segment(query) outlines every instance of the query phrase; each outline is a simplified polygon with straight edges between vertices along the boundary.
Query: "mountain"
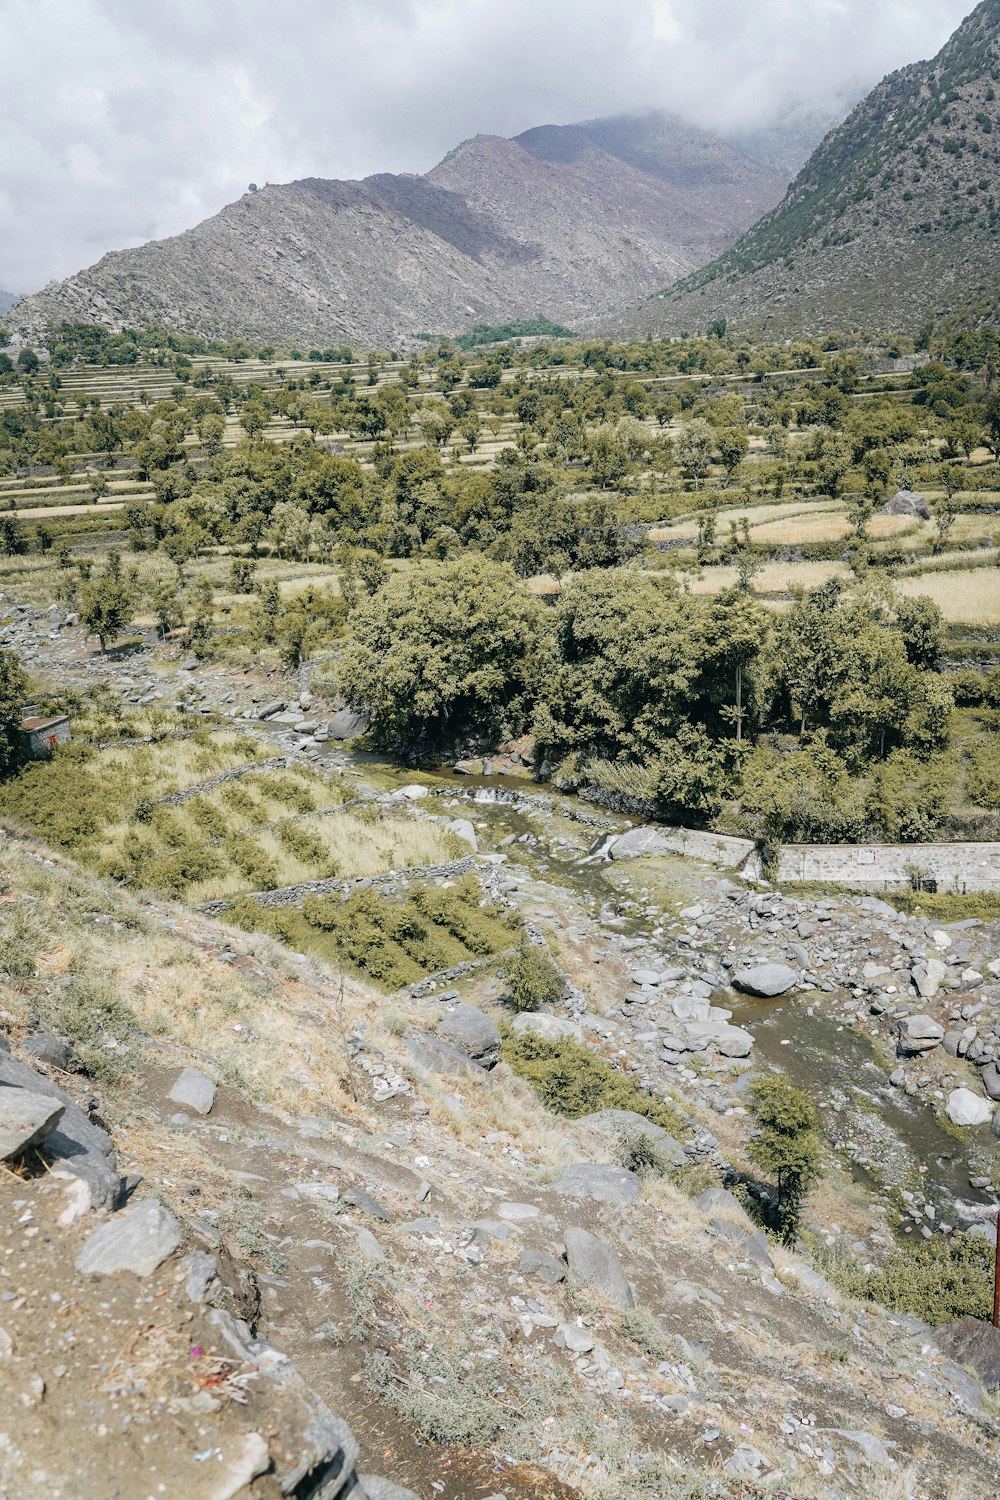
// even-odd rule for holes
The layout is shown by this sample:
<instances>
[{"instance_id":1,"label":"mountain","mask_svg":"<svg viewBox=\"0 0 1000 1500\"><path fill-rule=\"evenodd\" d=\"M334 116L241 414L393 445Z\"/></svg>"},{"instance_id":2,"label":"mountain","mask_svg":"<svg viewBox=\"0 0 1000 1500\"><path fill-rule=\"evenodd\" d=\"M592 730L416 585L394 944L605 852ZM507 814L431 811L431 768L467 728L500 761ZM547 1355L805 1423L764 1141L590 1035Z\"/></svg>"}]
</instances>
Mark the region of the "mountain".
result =
<instances>
[{"instance_id":1,"label":"mountain","mask_svg":"<svg viewBox=\"0 0 1000 1500\"><path fill-rule=\"evenodd\" d=\"M1000 313L997 242L1000 217L1000 0L982 0L932 61L912 64L886 77L816 149L779 204L727 252L636 309L604 321L607 331L670 333L701 329L722 316L733 329L778 336L842 328L911 331L974 300L981 316L996 322Z\"/></svg>"},{"instance_id":2,"label":"mountain","mask_svg":"<svg viewBox=\"0 0 1000 1500\"><path fill-rule=\"evenodd\" d=\"M513 140L480 135L462 143L425 176L380 174L355 182L311 178L250 192L192 229L172 238L105 255L98 264L19 302L11 322L30 336L52 320L93 320L115 328L155 321L203 335L317 343L387 343L421 331L454 332L473 324L541 314L567 324L639 299L718 254L780 197L785 180L722 141L668 114L532 130Z\"/></svg>"},{"instance_id":3,"label":"mountain","mask_svg":"<svg viewBox=\"0 0 1000 1500\"><path fill-rule=\"evenodd\" d=\"M0 315L4 314L14 306L18 300L17 295L0 290Z\"/></svg>"}]
</instances>

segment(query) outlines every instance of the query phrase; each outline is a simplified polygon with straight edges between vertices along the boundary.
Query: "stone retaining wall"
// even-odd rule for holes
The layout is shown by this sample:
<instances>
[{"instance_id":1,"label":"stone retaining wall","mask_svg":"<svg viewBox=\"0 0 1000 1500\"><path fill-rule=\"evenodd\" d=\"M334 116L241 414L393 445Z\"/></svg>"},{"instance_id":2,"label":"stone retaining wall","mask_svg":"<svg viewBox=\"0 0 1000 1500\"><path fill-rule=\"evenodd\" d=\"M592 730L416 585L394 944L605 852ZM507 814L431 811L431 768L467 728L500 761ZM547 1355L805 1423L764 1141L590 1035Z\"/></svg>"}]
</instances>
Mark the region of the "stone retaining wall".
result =
<instances>
[{"instance_id":1,"label":"stone retaining wall","mask_svg":"<svg viewBox=\"0 0 1000 1500\"><path fill-rule=\"evenodd\" d=\"M911 876L918 873L923 882L935 881L937 890L944 892L959 891L1000 892L1000 843L979 843L967 842L896 845L838 845L832 846L786 845L781 848L778 867L778 881L823 881L856 888L888 890L912 888ZM755 855L743 872L752 874Z\"/></svg>"},{"instance_id":2,"label":"stone retaining wall","mask_svg":"<svg viewBox=\"0 0 1000 1500\"><path fill-rule=\"evenodd\" d=\"M156 800L156 805L178 805L194 797L210 791L219 785L251 774L286 768L292 763L290 758L285 756L276 756L263 761L256 761L228 769L202 782Z\"/></svg>"},{"instance_id":3,"label":"stone retaining wall","mask_svg":"<svg viewBox=\"0 0 1000 1500\"><path fill-rule=\"evenodd\" d=\"M234 899L251 899L268 909L300 905L309 896L347 895L356 890L372 887L377 889L395 885L401 881L413 879L455 878L470 872L474 867L475 859L470 855L449 862L421 867L406 868L369 877L362 877L352 881L338 878L313 881L275 890L250 893L236 897L215 900L201 905L200 910L210 915L224 914Z\"/></svg>"}]
</instances>

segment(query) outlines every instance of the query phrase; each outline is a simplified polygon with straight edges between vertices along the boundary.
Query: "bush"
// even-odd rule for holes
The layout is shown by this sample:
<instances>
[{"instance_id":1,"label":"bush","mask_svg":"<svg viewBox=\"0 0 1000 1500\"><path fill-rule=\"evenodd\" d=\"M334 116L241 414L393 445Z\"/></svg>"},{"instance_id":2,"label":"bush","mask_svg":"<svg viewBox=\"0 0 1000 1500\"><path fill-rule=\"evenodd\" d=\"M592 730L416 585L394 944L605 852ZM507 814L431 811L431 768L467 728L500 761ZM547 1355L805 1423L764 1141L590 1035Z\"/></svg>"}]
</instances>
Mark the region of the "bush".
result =
<instances>
[{"instance_id":1,"label":"bush","mask_svg":"<svg viewBox=\"0 0 1000 1500\"><path fill-rule=\"evenodd\" d=\"M115 1082L126 1066L130 1054L129 1037L137 1020L122 997L117 978L104 970L84 966L74 977L59 1004L56 1021L57 1030L73 1043L76 1065L87 1075L106 1085Z\"/></svg>"},{"instance_id":2,"label":"bush","mask_svg":"<svg viewBox=\"0 0 1000 1500\"><path fill-rule=\"evenodd\" d=\"M515 1007L519 1012L536 1011L544 1004L556 1004L564 997L566 985L564 977L542 947L522 945L515 957L508 962L505 969L507 986Z\"/></svg>"},{"instance_id":3,"label":"bush","mask_svg":"<svg viewBox=\"0 0 1000 1500\"><path fill-rule=\"evenodd\" d=\"M749 1107L754 1126L746 1151L749 1159L776 1179L778 1188L779 1218L786 1237L791 1238L796 1230L802 1199L819 1177L820 1143L817 1111L808 1095L796 1087L782 1073L775 1073L752 1083L749 1092Z\"/></svg>"},{"instance_id":4,"label":"bush","mask_svg":"<svg viewBox=\"0 0 1000 1500\"><path fill-rule=\"evenodd\" d=\"M530 1083L543 1104L554 1112L574 1118L607 1108L626 1109L642 1115L675 1135L689 1135L689 1127L668 1103L638 1089L611 1061L571 1038L548 1040L529 1033L515 1034L505 1027L501 1055L514 1072Z\"/></svg>"},{"instance_id":5,"label":"bush","mask_svg":"<svg viewBox=\"0 0 1000 1500\"><path fill-rule=\"evenodd\" d=\"M917 1240L894 1250L883 1265L866 1272L859 1264L817 1252L821 1268L846 1294L876 1303L888 1309L916 1315L934 1326L968 1315L988 1321L992 1315L993 1295L994 1246L982 1238L959 1232L947 1238L938 1234L927 1240Z\"/></svg>"},{"instance_id":6,"label":"bush","mask_svg":"<svg viewBox=\"0 0 1000 1500\"><path fill-rule=\"evenodd\" d=\"M986 678L973 668L965 668L949 675L947 679L951 687L956 705L960 707L975 707L983 702L986 689Z\"/></svg>"},{"instance_id":7,"label":"bush","mask_svg":"<svg viewBox=\"0 0 1000 1500\"><path fill-rule=\"evenodd\" d=\"M668 1169L668 1163L654 1140L640 1129L634 1128L621 1131L617 1138L613 1157L617 1163L643 1177L664 1175Z\"/></svg>"}]
</instances>

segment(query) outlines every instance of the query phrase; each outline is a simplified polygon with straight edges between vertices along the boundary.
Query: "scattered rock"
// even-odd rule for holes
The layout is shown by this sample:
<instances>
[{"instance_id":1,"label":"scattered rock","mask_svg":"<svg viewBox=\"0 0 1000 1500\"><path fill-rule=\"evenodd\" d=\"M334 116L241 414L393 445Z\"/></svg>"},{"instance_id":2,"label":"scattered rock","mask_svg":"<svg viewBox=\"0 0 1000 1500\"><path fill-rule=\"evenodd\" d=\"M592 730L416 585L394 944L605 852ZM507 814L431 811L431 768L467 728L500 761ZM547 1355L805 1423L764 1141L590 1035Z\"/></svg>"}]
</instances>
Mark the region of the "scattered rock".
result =
<instances>
[{"instance_id":1,"label":"scattered rock","mask_svg":"<svg viewBox=\"0 0 1000 1500\"><path fill-rule=\"evenodd\" d=\"M351 1500L421 1500L415 1492L392 1481L375 1475L365 1474L360 1476L360 1490L354 1490Z\"/></svg>"},{"instance_id":2,"label":"scattered rock","mask_svg":"<svg viewBox=\"0 0 1000 1500\"><path fill-rule=\"evenodd\" d=\"M635 1300L618 1256L612 1247L587 1231L577 1227L568 1227L565 1232L565 1250L570 1276L579 1284L591 1287L605 1296L615 1305L624 1310L631 1308Z\"/></svg>"},{"instance_id":3,"label":"scattered rock","mask_svg":"<svg viewBox=\"0 0 1000 1500\"><path fill-rule=\"evenodd\" d=\"M992 1103L988 1100L968 1089L960 1087L950 1092L945 1105L945 1111L952 1123L962 1127L973 1127L990 1122L994 1112Z\"/></svg>"},{"instance_id":4,"label":"scattered rock","mask_svg":"<svg viewBox=\"0 0 1000 1500\"><path fill-rule=\"evenodd\" d=\"M72 1049L66 1041L49 1033L37 1032L26 1036L21 1044L21 1051L33 1060L62 1071L68 1070L72 1061Z\"/></svg>"},{"instance_id":5,"label":"scattered rock","mask_svg":"<svg viewBox=\"0 0 1000 1500\"><path fill-rule=\"evenodd\" d=\"M940 1044L945 1034L945 1028L927 1014L905 1016L896 1024L900 1050L909 1054L918 1054L932 1050Z\"/></svg>"},{"instance_id":6,"label":"scattered rock","mask_svg":"<svg viewBox=\"0 0 1000 1500\"><path fill-rule=\"evenodd\" d=\"M556 1337L556 1343L574 1353L585 1354L593 1350L594 1346L594 1339L588 1331L577 1324L572 1323L560 1325Z\"/></svg>"},{"instance_id":7,"label":"scattered rock","mask_svg":"<svg viewBox=\"0 0 1000 1500\"><path fill-rule=\"evenodd\" d=\"M203 1116L208 1115L214 1104L216 1088L215 1084L205 1073L193 1068L185 1068L179 1075L169 1092L168 1098L186 1109L190 1109Z\"/></svg>"},{"instance_id":8,"label":"scattered rock","mask_svg":"<svg viewBox=\"0 0 1000 1500\"><path fill-rule=\"evenodd\" d=\"M17 1157L30 1147L43 1141L52 1131L62 1116L64 1109L60 1103L48 1096L17 1087L0 1087L0 1159L9 1160Z\"/></svg>"},{"instance_id":9,"label":"scattered rock","mask_svg":"<svg viewBox=\"0 0 1000 1500\"><path fill-rule=\"evenodd\" d=\"M91 1235L76 1258L76 1269L82 1273L104 1275L126 1270L142 1277L150 1275L178 1247L181 1237L180 1227L174 1218L156 1199L146 1199L128 1207L105 1223Z\"/></svg>"},{"instance_id":10,"label":"scattered rock","mask_svg":"<svg viewBox=\"0 0 1000 1500\"><path fill-rule=\"evenodd\" d=\"M765 998L772 998L788 992L798 981L798 972L786 965L774 961L738 970L733 977L733 984L739 990L754 996Z\"/></svg>"}]
</instances>

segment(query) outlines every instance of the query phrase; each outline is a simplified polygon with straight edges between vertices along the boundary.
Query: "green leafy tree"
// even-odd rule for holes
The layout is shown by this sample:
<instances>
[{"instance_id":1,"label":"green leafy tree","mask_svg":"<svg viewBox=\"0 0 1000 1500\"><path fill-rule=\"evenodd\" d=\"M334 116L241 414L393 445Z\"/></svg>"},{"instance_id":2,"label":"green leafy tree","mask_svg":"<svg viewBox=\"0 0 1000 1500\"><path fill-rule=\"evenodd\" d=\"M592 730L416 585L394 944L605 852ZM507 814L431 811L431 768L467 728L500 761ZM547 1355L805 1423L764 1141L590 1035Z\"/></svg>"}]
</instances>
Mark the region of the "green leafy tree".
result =
<instances>
[{"instance_id":1,"label":"green leafy tree","mask_svg":"<svg viewBox=\"0 0 1000 1500\"><path fill-rule=\"evenodd\" d=\"M716 434L710 424L702 418L696 417L684 424L676 441L675 450L677 461L698 487L709 472Z\"/></svg>"},{"instance_id":2,"label":"green leafy tree","mask_svg":"<svg viewBox=\"0 0 1000 1500\"><path fill-rule=\"evenodd\" d=\"M794 1238L804 1197L819 1178L821 1151L817 1112L808 1094L794 1086L783 1074L776 1073L752 1083L749 1093L749 1110L754 1127L747 1145L747 1157L774 1179L777 1185L781 1228L787 1240Z\"/></svg>"},{"instance_id":3,"label":"green leafy tree","mask_svg":"<svg viewBox=\"0 0 1000 1500\"><path fill-rule=\"evenodd\" d=\"M0 777L6 776L16 767L21 755L20 725L24 706L29 690L29 680L16 653L7 649L0 649Z\"/></svg>"},{"instance_id":4,"label":"green leafy tree","mask_svg":"<svg viewBox=\"0 0 1000 1500\"><path fill-rule=\"evenodd\" d=\"M716 445L720 459L727 475L727 483L731 484L737 471L746 458L749 450L749 441L747 431L740 427L725 428L717 434Z\"/></svg>"},{"instance_id":5,"label":"green leafy tree","mask_svg":"<svg viewBox=\"0 0 1000 1500\"><path fill-rule=\"evenodd\" d=\"M505 966L506 985L511 998L518 1012L538 1010L542 1005L556 1005L566 994L565 978L543 948L525 943Z\"/></svg>"},{"instance_id":6,"label":"green leafy tree","mask_svg":"<svg viewBox=\"0 0 1000 1500\"><path fill-rule=\"evenodd\" d=\"M114 552L108 554L107 562L101 573L95 574L82 586L80 594L80 617L91 633L98 637L102 654L106 652L108 641L116 638L131 621L135 603L135 575L122 569L120 556Z\"/></svg>"},{"instance_id":7,"label":"green leafy tree","mask_svg":"<svg viewBox=\"0 0 1000 1500\"><path fill-rule=\"evenodd\" d=\"M524 725L537 675L541 623L540 606L524 592L511 567L471 555L454 562L428 567L419 574L394 574L371 598L360 603L355 617L353 646L344 663L341 689L350 705L368 712L373 732L380 743L432 748L465 744L472 738L518 732Z\"/></svg>"}]
</instances>

